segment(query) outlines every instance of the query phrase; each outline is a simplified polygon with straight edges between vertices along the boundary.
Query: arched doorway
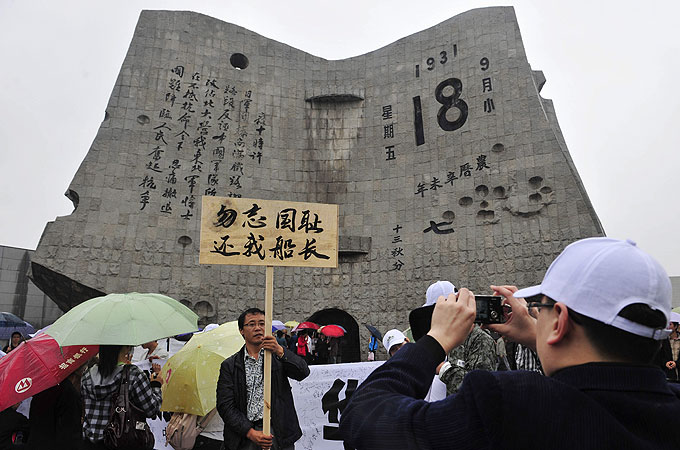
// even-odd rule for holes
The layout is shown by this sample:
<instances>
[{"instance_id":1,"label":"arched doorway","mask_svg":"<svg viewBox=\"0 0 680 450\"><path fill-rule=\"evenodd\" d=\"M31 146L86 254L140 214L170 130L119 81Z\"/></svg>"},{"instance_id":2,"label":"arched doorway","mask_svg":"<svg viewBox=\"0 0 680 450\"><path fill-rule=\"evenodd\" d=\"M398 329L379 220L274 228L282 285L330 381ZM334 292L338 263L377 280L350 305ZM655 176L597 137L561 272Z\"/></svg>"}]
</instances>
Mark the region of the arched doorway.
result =
<instances>
[{"instance_id":1,"label":"arched doorway","mask_svg":"<svg viewBox=\"0 0 680 450\"><path fill-rule=\"evenodd\" d=\"M341 360L343 363L348 362L361 362L361 357L360 346L359 327L357 323L351 315L343 310L335 308L328 308L316 312L310 316L308 320L319 325L328 325L332 324L342 326L347 332L345 336L340 340L341 346Z\"/></svg>"}]
</instances>

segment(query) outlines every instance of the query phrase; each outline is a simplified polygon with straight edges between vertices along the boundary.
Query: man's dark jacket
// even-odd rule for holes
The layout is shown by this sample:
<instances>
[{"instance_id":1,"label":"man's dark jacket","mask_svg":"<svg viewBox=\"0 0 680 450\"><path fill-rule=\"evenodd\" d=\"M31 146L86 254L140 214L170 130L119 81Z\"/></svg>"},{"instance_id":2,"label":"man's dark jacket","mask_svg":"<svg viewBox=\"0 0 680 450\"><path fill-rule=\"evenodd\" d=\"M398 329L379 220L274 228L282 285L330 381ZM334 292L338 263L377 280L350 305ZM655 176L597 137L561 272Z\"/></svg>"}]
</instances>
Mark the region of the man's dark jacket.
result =
<instances>
[{"instance_id":1,"label":"man's dark jacket","mask_svg":"<svg viewBox=\"0 0 680 450\"><path fill-rule=\"evenodd\" d=\"M413 449L424 450L449 448L477 450L490 449L530 449L571 450L576 449L677 450L680 425L680 389L666 382L663 374L657 367L628 365L615 363L591 363L563 368L549 377L528 371L507 371L501 372L473 371L467 374L459 392L440 401L429 403L422 400L428 392L435 369L445 356L444 350L434 338L426 335L414 344L407 344L366 379L353 394L341 416L340 433L347 445L359 449Z\"/></svg>"},{"instance_id":2,"label":"man's dark jacket","mask_svg":"<svg viewBox=\"0 0 680 450\"><path fill-rule=\"evenodd\" d=\"M224 433L224 444L226 450L237 450L243 439L247 439L246 434L253 426L252 422L247 419L247 388L245 378L245 366L244 361L245 345L240 351L223 361L220 368L220 373L217 386L217 409L225 424ZM310 372L306 362L285 347L283 358L272 357L272 375L271 379L272 399L271 422L276 441L281 448L293 445L302 435L295 408L288 377L300 381L307 377Z\"/></svg>"}]
</instances>

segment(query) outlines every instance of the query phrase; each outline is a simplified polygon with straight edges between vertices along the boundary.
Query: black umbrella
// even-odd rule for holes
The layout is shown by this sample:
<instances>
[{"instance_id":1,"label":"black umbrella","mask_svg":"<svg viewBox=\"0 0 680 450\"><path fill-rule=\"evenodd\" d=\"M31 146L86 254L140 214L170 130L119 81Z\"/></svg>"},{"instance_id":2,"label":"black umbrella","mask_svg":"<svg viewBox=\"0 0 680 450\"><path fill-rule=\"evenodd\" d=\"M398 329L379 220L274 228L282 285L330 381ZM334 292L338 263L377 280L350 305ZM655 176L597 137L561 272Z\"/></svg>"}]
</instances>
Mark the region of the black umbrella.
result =
<instances>
[{"instance_id":1,"label":"black umbrella","mask_svg":"<svg viewBox=\"0 0 680 450\"><path fill-rule=\"evenodd\" d=\"M10 339L12 332L20 332L24 338L29 334L35 333L36 331L32 325L13 314L8 312L0 312L0 339Z\"/></svg>"},{"instance_id":2,"label":"black umbrella","mask_svg":"<svg viewBox=\"0 0 680 450\"><path fill-rule=\"evenodd\" d=\"M370 325L364 324L371 334L373 336L380 341L382 341L383 337L380 331L376 328Z\"/></svg>"}]
</instances>

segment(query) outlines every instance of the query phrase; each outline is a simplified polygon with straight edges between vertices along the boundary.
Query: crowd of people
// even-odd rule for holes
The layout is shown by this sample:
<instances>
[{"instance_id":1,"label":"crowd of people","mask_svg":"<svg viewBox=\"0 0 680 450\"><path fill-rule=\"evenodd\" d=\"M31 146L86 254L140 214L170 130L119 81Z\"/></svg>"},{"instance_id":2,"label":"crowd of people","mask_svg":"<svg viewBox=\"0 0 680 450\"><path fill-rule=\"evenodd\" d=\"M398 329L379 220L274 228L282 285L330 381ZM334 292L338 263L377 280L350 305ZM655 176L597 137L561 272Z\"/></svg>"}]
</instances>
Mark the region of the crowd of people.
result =
<instances>
[{"instance_id":1,"label":"crowd of people","mask_svg":"<svg viewBox=\"0 0 680 450\"><path fill-rule=\"evenodd\" d=\"M301 356L309 365L326 364L336 364L342 362L341 353L341 341L342 337L330 337L311 329L303 329L301 330L293 331L289 337L287 330L280 330L276 332L276 337L277 341L280 345L289 349L297 355Z\"/></svg>"},{"instance_id":2,"label":"crowd of people","mask_svg":"<svg viewBox=\"0 0 680 450\"><path fill-rule=\"evenodd\" d=\"M672 313L670 281L660 265L631 242L594 237L573 243L552 263L540 285L518 290L515 286L490 286L507 307L504 323L481 326L475 323L476 307L474 294L447 281L436 281L425 292L425 305L435 305L429 332L415 342L396 328L387 332L381 340L389 358L358 387L341 412L339 431L347 448L365 449L506 448L528 449L595 448L669 449L680 447L675 431L680 424L680 367L680 314ZM193 448L207 450L293 449L302 434L289 380L304 380L310 373L309 365L341 363L340 340L312 331L266 333L264 311L249 307L236 321L245 345L221 363L216 392L216 409L197 437ZM148 374L132 364L132 346L100 346L98 358L81 367L63 382L32 397L28 420L13 407L0 412L0 449L106 449L103 432L109 420L112 401L121 379L128 379L131 403L149 418L157 416L162 402L160 368L155 362L169 357L163 346L154 341L143 345L142 359L152 363ZM264 352L272 353L270 433L264 432ZM447 386L444 400L428 402L433 376ZM20 335L9 344L11 352L22 339Z\"/></svg>"}]
</instances>

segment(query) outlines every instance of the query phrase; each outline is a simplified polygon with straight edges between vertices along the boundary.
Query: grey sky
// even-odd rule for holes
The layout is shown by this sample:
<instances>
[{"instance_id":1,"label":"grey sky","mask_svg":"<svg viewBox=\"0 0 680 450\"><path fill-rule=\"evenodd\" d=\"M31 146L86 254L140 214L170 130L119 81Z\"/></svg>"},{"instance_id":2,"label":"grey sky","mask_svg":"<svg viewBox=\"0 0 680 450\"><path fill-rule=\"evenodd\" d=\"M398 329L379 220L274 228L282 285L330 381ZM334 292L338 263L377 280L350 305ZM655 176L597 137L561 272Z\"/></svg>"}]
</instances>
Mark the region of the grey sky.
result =
<instances>
[{"instance_id":1,"label":"grey sky","mask_svg":"<svg viewBox=\"0 0 680 450\"><path fill-rule=\"evenodd\" d=\"M660 260L671 276L680 275L679 244L675 227L680 221L680 209L673 198L680 158L676 145L680 142L680 102L674 86L680 69L680 38L677 34L680 1L664 0L643 3L626 0L574 1L530 0L498 3L486 1L374 1L364 0L324 1L318 0L264 1L62 1L0 0L0 100L0 192L0 244L35 249L46 222L72 211L72 205L63 195L94 138L142 9L193 10L245 27L266 36L327 59L340 59L368 52L473 8L511 4L515 8L529 61L534 69L543 70L547 80L542 95L553 100L568 147L607 234L616 238L630 237Z\"/></svg>"}]
</instances>

